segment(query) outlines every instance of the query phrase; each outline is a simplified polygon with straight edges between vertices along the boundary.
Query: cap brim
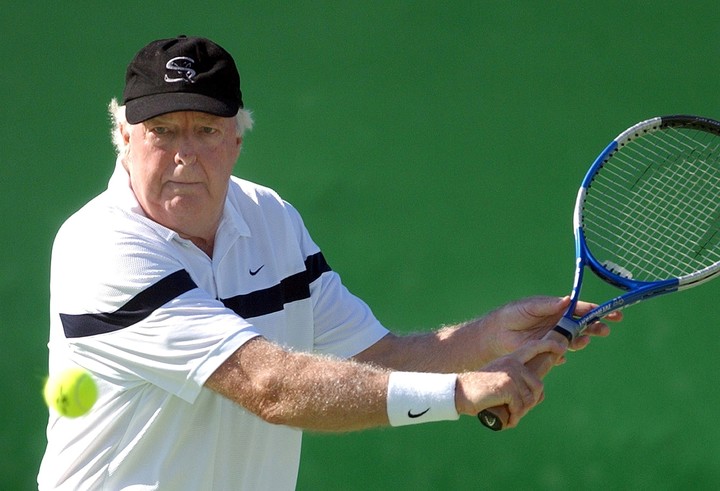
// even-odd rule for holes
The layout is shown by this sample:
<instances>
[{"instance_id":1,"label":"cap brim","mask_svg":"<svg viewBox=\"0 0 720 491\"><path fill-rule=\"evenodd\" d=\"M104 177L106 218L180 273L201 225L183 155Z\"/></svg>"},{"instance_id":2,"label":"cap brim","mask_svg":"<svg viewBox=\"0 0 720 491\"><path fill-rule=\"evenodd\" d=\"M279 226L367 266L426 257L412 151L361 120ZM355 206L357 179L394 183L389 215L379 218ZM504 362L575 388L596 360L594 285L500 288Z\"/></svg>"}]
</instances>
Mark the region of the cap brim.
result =
<instances>
[{"instance_id":1,"label":"cap brim","mask_svg":"<svg viewBox=\"0 0 720 491\"><path fill-rule=\"evenodd\" d=\"M180 111L195 111L207 113L223 117L233 117L238 113L239 107L237 102L224 101L197 93L189 93L178 92L174 93L165 93L150 95L130 100L125 103L126 120L131 124L136 124L160 115Z\"/></svg>"}]
</instances>

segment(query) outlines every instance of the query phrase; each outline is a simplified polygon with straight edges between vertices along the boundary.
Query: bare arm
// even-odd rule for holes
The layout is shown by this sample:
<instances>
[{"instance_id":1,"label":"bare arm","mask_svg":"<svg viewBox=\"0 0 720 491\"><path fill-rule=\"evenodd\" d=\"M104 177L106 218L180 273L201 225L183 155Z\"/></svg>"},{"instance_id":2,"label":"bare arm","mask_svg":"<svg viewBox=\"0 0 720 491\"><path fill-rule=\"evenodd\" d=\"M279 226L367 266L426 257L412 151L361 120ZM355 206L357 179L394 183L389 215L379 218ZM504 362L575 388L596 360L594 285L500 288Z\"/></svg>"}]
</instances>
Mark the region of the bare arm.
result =
<instances>
[{"instance_id":1,"label":"bare arm","mask_svg":"<svg viewBox=\"0 0 720 491\"><path fill-rule=\"evenodd\" d=\"M358 355L353 359L393 369L444 373L463 372L477 369L520 348L530 341L541 338L554 327L569 304L569 298L541 297L532 297L508 304L480 318L454 326L445 327L434 332L405 336L388 335ZM610 332L606 324L599 322L589 327L585 335L577 338L570 347L575 350L584 348L589 342L589 336L605 336ZM594 305L580 301L576 311L581 314L591 309ZM608 318L615 321L622 319L619 313Z\"/></svg>"},{"instance_id":2,"label":"bare arm","mask_svg":"<svg viewBox=\"0 0 720 491\"><path fill-rule=\"evenodd\" d=\"M352 359L365 363L369 363L395 370L442 373L458 373L478 369L494 358L484 354L482 336L478 334L479 330L475 331L458 326L454 326L427 333L399 336L390 333L376 343L357 355Z\"/></svg>"},{"instance_id":3,"label":"bare arm","mask_svg":"<svg viewBox=\"0 0 720 491\"><path fill-rule=\"evenodd\" d=\"M268 422L321 431L349 431L387 425L386 400L389 371L365 364L302 353L288 351L262 338L255 338L244 345L219 367L207 381L206 386L236 402Z\"/></svg>"},{"instance_id":4,"label":"bare arm","mask_svg":"<svg viewBox=\"0 0 720 491\"><path fill-rule=\"evenodd\" d=\"M388 425L387 404L389 370L368 364L288 351L262 338L255 338L241 347L213 373L206 383L207 387L234 401L270 423L288 425L316 431L348 431ZM542 399L542 382L525 367L525 363L538 353L552 351L559 355L563 349L547 342L536 342L509 356L497 360L480 371L460 374L453 399L458 413L473 415L486 408L506 404L510 408L511 418L509 426L514 426L525 413Z\"/></svg>"}]
</instances>

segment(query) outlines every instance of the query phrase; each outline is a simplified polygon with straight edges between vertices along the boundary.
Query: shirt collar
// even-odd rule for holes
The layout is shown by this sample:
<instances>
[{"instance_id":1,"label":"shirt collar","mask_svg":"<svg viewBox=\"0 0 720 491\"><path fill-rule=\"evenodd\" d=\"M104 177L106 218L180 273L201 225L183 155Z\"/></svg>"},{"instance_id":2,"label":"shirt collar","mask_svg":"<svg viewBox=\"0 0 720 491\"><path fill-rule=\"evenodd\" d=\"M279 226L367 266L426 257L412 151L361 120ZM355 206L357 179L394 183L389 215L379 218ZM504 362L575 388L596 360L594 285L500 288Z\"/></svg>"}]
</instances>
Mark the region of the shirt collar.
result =
<instances>
[{"instance_id":1,"label":"shirt collar","mask_svg":"<svg viewBox=\"0 0 720 491\"><path fill-rule=\"evenodd\" d=\"M108 183L108 190L111 194L114 202L118 204L121 208L141 216L147 217L136 198L130 184L129 176L122 163L119 156L116 161L115 167Z\"/></svg>"},{"instance_id":2,"label":"shirt collar","mask_svg":"<svg viewBox=\"0 0 720 491\"><path fill-rule=\"evenodd\" d=\"M234 230L239 235L249 237L252 235L249 227L245 219L239 211L239 209L234 206L230 198L230 194L232 193L232 179L229 184L229 188L225 201L223 215L219 227L219 231L218 233L226 227Z\"/></svg>"}]
</instances>

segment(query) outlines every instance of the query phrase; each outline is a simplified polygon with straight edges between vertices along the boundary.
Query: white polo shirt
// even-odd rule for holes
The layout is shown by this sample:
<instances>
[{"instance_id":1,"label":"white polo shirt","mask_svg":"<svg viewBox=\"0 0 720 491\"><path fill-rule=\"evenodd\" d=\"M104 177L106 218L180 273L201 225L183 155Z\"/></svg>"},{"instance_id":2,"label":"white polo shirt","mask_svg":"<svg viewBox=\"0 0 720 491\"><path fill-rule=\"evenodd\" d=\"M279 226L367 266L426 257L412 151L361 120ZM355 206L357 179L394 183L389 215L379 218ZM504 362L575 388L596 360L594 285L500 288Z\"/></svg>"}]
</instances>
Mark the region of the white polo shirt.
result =
<instances>
[{"instance_id":1,"label":"white polo shirt","mask_svg":"<svg viewBox=\"0 0 720 491\"><path fill-rule=\"evenodd\" d=\"M48 443L38 477L39 489L156 489L183 490L294 489L300 460L301 430L267 423L202 385L218 366L248 340L259 335L296 350L350 357L369 347L388 333L367 306L347 291L309 235L298 213L272 190L232 177L212 259L180 235L146 218L129 186L127 173L118 163L107 190L68 219L57 234L52 253L51 279L50 374L75 363L91 371L99 385L99 400L89 413L76 419L60 418L51 411L47 433Z\"/></svg>"}]
</instances>

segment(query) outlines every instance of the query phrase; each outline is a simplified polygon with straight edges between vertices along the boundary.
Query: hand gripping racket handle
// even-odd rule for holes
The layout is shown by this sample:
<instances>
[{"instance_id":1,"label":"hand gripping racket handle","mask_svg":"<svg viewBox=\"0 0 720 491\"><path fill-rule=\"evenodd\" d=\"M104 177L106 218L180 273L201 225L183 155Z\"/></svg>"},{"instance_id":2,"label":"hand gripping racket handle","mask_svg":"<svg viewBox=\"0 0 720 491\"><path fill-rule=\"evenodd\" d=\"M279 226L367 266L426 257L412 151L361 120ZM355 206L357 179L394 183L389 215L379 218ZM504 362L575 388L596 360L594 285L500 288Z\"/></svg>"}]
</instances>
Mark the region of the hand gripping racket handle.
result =
<instances>
[{"instance_id":1,"label":"hand gripping racket handle","mask_svg":"<svg viewBox=\"0 0 720 491\"><path fill-rule=\"evenodd\" d=\"M479 412L478 417L482 424L494 431L500 431L506 426L509 418L509 412L506 405L489 408ZM543 353L538 355L525 365L541 379L544 378L556 363L558 358L554 354L548 353ZM568 339L562 334L554 330L547 333L544 338L554 340L564 345L569 343Z\"/></svg>"}]
</instances>

